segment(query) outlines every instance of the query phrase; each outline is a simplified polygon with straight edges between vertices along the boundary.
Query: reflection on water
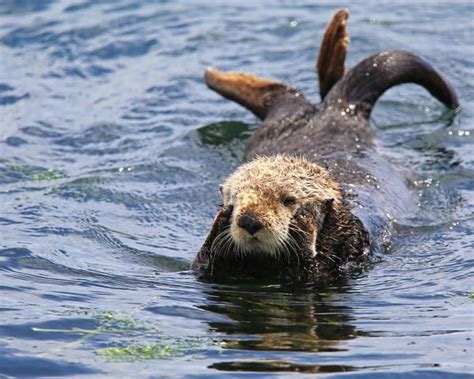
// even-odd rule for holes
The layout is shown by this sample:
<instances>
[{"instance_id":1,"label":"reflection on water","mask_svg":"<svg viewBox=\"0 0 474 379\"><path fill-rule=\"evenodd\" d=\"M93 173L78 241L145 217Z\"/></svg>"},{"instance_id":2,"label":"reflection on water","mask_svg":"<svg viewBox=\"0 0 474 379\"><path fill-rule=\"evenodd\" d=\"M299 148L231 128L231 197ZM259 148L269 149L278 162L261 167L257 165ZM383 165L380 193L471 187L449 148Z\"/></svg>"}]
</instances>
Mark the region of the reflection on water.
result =
<instances>
[{"instance_id":1,"label":"reflection on water","mask_svg":"<svg viewBox=\"0 0 474 379\"><path fill-rule=\"evenodd\" d=\"M204 306L203 309L225 315L233 323L210 323L209 328L229 336L237 336L236 339L224 339L223 344L226 348L248 350L276 351L329 352L344 351L339 342L356 337L355 327L351 324L350 309L343 306L333 306L327 298L329 294L310 288L290 288L286 291L275 286L261 287L257 290L255 286L245 286L236 285L225 288L220 287L206 294L214 304ZM332 291L341 290L332 288Z\"/></svg>"},{"instance_id":2,"label":"reflection on water","mask_svg":"<svg viewBox=\"0 0 474 379\"><path fill-rule=\"evenodd\" d=\"M347 371L352 371L358 369L349 365L325 364L320 362L312 364L300 363L294 359L296 354L305 352L309 353L342 352L347 350L343 342L364 334L352 324L351 309L346 306L332 304L331 299L343 291L347 283L340 283L330 288L317 288L285 287L277 284L257 283L248 283L242 284L215 285L205 291L210 303L200 307L207 311L225 316L225 318L207 323L211 332L224 336L220 343L222 349L247 353L247 359L227 360L211 364L211 368L228 371L271 372L296 372L317 373ZM265 353L264 357L271 352L278 352L290 354L274 361L270 357L260 361L258 352Z\"/></svg>"},{"instance_id":3,"label":"reflection on water","mask_svg":"<svg viewBox=\"0 0 474 379\"><path fill-rule=\"evenodd\" d=\"M317 374L347 372L353 371L356 369L350 366L336 365L320 365L298 364L294 364L278 361L243 361L239 362L222 362L211 365L210 368L225 371L227 371L270 372L289 372L306 373Z\"/></svg>"},{"instance_id":4,"label":"reflection on water","mask_svg":"<svg viewBox=\"0 0 474 379\"><path fill-rule=\"evenodd\" d=\"M376 377L468 377L472 369L474 209L473 100L470 51L472 36L471 3L443 1L341 2L351 8L349 66L375 51L397 47L417 52L446 74L457 90L464 110L454 119L429 94L414 85L390 89L372 113L380 150L394 163L418 197L418 217L394 222L395 235L389 250L364 273L337 283L298 288L267 282L206 282L187 269L205 236L220 201L219 184L242 160L246 141L259 122L243 109L218 97L203 84L202 75L206 66L245 71L295 84L311 99L319 99L313 66L318 42L335 5L331 2L219 2L22 0L0 2L0 312L0 376L53 376L130 377L189 376L201 377L289 375L348 373Z\"/></svg>"}]
</instances>

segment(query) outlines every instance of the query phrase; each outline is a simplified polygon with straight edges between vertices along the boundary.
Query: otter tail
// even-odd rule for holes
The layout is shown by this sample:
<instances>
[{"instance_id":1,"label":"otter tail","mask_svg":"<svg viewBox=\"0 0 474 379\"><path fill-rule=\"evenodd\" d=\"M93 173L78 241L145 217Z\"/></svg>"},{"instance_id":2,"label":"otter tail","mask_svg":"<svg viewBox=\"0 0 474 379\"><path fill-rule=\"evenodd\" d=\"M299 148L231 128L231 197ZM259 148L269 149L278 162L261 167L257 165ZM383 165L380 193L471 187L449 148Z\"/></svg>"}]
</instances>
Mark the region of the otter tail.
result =
<instances>
[{"instance_id":1,"label":"otter tail","mask_svg":"<svg viewBox=\"0 0 474 379\"><path fill-rule=\"evenodd\" d=\"M354 112L369 117L372 109L378 99L385 91L394 86L405 83L412 83L420 85L430 92L437 99L451 109L457 109L459 104L456 94L450 84L426 61L414 54L401 50L394 50L375 54L365 59L344 75L334 86L327 95L323 103L323 107L335 104L340 104L344 107L351 105L355 107Z\"/></svg>"}]
</instances>

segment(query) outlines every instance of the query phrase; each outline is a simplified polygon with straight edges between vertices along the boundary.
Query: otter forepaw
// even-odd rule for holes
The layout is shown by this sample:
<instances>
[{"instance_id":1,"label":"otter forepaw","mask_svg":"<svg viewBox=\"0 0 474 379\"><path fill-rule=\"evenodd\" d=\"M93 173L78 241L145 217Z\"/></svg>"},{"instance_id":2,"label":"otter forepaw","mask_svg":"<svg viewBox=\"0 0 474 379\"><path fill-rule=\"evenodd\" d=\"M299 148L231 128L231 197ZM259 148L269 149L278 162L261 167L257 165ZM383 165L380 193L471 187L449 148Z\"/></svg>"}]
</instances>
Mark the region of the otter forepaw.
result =
<instances>
[{"instance_id":1,"label":"otter forepaw","mask_svg":"<svg viewBox=\"0 0 474 379\"><path fill-rule=\"evenodd\" d=\"M314 218L314 212L313 212L306 207L303 206L299 208L294 217L295 220L297 220L301 218Z\"/></svg>"},{"instance_id":2,"label":"otter forepaw","mask_svg":"<svg viewBox=\"0 0 474 379\"><path fill-rule=\"evenodd\" d=\"M232 216L233 206L229 205L221 208L218 212L211 227L211 229L204 243L192 264L192 268L197 270L207 266L209 260L209 256L213 242L221 233L225 228L229 226L231 217Z\"/></svg>"},{"instance_id":3,"label":"otter forepaw","mask_svg":"<svg viewBox=\"0 0 474 379\"><path fill-rule=\"evenodd\" d=\"M316 221L312 212L302 207L295 216L291 228L290 226L291 233L293 237L301 248L309 251L313 257L316 253L315 246L316 242L317 230L317 225Z\"/></svg>"},{"instance_id":4,"label":"otter forepaw","mask_svg":"<svg viewBox=\"0 0 474 379\"><path fill-rule=\"evenodd\" d=\"M304 233L305 235L310 236L315 235L317 231L317 228L315 220L311 213L304 211L299 214L299 215L295 217L295 221L294 223L296 227L296 230Z\"/></svg>"},{"instance_id":5,"label":"otter forepaw","mask_svg":"<svg viewBox=\"0 0 474 379\"><path fill-rule=\"evenodd\" d=\"M218 217L215 219L218 220L218 231L220 232L226 227L230 224L231 216L232 218L233 206L232 205L226 206L222 207L218 213Z\"/></svg>"}]
</instances>

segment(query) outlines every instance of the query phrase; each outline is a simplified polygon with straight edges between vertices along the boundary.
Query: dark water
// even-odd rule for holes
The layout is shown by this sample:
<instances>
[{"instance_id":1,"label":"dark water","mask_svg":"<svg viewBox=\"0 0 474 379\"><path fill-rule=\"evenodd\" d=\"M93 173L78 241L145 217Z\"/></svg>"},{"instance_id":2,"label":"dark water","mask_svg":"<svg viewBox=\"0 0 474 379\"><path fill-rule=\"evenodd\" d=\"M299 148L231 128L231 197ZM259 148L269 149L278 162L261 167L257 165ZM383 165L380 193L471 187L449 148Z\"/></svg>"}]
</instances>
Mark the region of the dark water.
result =
<instances>
[{"instance_id":1,"label":"dark water","mask_svg":"<svg viewBox=\"0 0 474 379\"><path fill-rule=\"evenodd\" d=\"M473 6L471 1L340 1L255 1L88 1L4 0L0 2L0 377L31 376L199 377L334 374L350 373L362 377L465 377L473 373L474 281L474 159ZM364 274L323 288L290 288L274 284L214 284L201 281L188 268L207 231L219 201L218 183L240 163L246 139L258 122L250 114L207 90L202 80L203 69L210 64L226 70L243 70L292 83L317 102L317 85L313 65L323 30L332 13L340 6L351 6L349 65L371 53L388 48L405 48L422 55L440 69L457 89L464 110L452 124L442 118L444 108L425 91L413 85L390 90L379 103L373 116L381 149L407 177L419 198L420 215L406 224L395 223L396 236L390 250Z\"/></svg>"}]
</instances>

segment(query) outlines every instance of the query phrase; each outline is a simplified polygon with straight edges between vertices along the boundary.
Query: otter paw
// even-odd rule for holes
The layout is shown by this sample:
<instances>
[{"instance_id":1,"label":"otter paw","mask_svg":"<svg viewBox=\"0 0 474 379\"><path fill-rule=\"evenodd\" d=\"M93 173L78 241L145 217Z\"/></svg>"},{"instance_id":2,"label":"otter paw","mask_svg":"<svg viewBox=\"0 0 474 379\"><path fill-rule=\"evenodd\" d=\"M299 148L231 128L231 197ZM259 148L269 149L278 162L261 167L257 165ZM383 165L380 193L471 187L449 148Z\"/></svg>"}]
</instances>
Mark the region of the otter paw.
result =
<instances>
[{"instance_id":1,"label":"otter paw","mask_svg":"<svg viewBox=\"0 0 474 379\"><path fill-rule=\"evenodd\" d=\"M308 208L304 207L300 207L296 213L294 217L296 220L302 217L311 218L313 218L314 217L313 212L311 212Z\"/></svg>"},{"instance_id":2,"label":"otter paw","mask_svg":"<svg viewBox=\"0 0 474 379\"><path fill-rule=\"evenodd\" d=\"M307 245L313 249L315 245L317 230L317 226L316 221L313 215L308 211L304 209L300 209L295 217L293 221L292 233L296 240L302 244Z\"/></svg>"},{"instance_id":3,"label":"otter paw","mask_svg":"<svg viewBox=\"0 0 474 379\"><path fill-rule=\"evenodd\" d=\"M312 235L316 233L317 229L315 219L311 216L306 214L302 214L297 218L295 220L295 224L298 228L301 231L308 235Z\"/></svg>"},{"instance_id":4,"label":"otter paw","mask_svg":"<svg viewBox=\"0 0 474 379\"><path fill-rule=\"evenodd\" d=\"M232 215L233 207L231 204L230 206L226 206L221 208L221 209L218 213L217 219L218 221L218 232L220 232L226 227L230 224L230 220Z\"/></svg>"}]
</instances>

